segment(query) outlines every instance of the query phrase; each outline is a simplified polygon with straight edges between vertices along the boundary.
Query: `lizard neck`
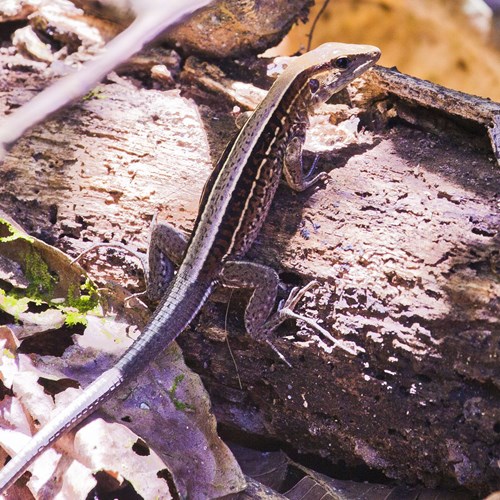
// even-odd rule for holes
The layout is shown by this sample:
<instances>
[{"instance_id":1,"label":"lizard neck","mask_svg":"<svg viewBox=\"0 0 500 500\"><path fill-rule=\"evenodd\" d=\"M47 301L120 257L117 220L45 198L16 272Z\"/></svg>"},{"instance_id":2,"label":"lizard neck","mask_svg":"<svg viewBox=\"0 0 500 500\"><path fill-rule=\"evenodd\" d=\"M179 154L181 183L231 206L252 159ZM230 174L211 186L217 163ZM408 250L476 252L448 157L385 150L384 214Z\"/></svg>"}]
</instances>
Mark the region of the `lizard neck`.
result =
<instances>
[{"instance_id":1,"label":"lizard neck","mask_svg":"<svg viewBox=\"0 0 500 500\"><path fill-rule=\"evenodd\" d=\"M301 123L301 128L305 129L308 122L308 104L302 97L302 89L307 76L298 79L296 74L289 74L278 79L242 129L237 137L227 148L207 182L200 203L200 209L182 266L202 278L206 276L217 277L225 261L243 256L254 241L266 217L281 177L285 149L290 137L298 131L294 123Z\"/></svg>"}]
</instances>

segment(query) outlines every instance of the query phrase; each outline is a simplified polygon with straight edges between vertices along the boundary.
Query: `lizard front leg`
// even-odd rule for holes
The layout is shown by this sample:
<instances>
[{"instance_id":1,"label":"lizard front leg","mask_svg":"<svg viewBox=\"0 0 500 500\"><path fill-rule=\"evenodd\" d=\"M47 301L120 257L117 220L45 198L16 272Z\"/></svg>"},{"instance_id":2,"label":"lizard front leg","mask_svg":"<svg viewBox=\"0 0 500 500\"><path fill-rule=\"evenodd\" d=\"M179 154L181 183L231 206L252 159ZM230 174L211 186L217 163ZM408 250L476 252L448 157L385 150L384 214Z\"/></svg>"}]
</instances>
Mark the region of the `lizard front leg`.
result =
<instances>
[{"instance_id":1,"label":"lizard front leg","mask_svg":"<svg viewBox=\"0 0 500 500\"><path fill-rule=\"evenodd\" d=\"M303 160L303 146L305 139L305 134L299 131L288 143L285 151L283 163L283 172L286 180L289 186L296 191L303 191L317 182L326 178L327 174L323 172L313 175L317 161L317 157L314 161L311 167L305 171Z\"/></svg>"}]
</instances>

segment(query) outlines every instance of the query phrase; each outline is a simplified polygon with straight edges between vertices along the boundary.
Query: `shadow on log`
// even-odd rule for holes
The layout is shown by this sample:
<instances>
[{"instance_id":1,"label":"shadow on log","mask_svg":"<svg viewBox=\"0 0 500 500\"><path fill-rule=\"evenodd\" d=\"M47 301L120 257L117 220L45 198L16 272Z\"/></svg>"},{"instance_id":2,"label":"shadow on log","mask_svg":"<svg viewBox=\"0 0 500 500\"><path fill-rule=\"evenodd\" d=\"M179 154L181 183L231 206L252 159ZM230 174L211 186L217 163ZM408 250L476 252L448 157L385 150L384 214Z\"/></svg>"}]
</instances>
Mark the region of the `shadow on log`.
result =
<instances>
[{"instance_id":1,"label":"shadow on log","mask_svg":"<svg viewBox=\"0 0 500 500\"><path fill-rule=\"evenodd\" d=\"M366 467L390 478L433 486L459 486L482 494L500 487L499 278L500 176L492 144L497 136L499 105L453 92L453 108L441 88L379 68L314 116L306 159L319 155L318 167L330 174L327 183L298 195L281 186L270 215L248 258L274 267L288 286L319 280L320 285L304 301L301 312L321 323L335 338L351 341L364 350L356 357L334 348L307 325L287 323L272 340L294 368L287 368L266 345L255 344L243 331L242 316L245 294L233 293L228 304L209 303L193 326L180 339L186 358L202 377L211 395L218 422L226 433L264 442L271 440L300 452L322 457L333 464ZM2 167L0 206L32 233L74 254L97 241L121 241L145 250L149 223L156 212L188 232L196 215L198 197L211 168L209 143L214 161L235 130L233 106L252 107L245 90L252 89L250 81L228 94L229 73L209 77L188 65L182 76L184 97L176 90L140 89L118 76L100 85L101 98L83 100L38 127L16 144ZM28 98L27 78L34 88L44 85L43 73L27 75L20 66L9 73L9 89L0 95L2 113ZM100 266L95 274L120 279L127 284L137 270L122 262L124 277Z\"/></svg>"}]
</instances>

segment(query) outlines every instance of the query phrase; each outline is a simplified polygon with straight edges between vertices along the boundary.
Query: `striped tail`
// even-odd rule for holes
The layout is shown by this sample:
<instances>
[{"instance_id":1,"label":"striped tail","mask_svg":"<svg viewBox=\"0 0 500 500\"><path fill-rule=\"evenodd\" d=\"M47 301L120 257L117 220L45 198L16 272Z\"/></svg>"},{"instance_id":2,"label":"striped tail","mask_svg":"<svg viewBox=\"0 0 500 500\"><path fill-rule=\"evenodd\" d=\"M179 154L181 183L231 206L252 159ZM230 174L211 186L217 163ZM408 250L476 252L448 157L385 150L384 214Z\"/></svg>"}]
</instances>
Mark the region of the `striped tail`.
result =
<instances>
[{"instance_id":1,"label":"striped tail","mask_svg":"<svg viewBox=\"0 0 500 500\"><path fill-rule=\"evenodd\" d=\"M2 493L14 483L24 472L29 465L60 436L71 429L89 415L95 411L96 407L105 401L123 381L123 377L121 371L114 367L104 372L72 402L58 413L43 427L34 435L24 448L7 463L0 471L0 493Z\"/></svg>"}]
</instances>

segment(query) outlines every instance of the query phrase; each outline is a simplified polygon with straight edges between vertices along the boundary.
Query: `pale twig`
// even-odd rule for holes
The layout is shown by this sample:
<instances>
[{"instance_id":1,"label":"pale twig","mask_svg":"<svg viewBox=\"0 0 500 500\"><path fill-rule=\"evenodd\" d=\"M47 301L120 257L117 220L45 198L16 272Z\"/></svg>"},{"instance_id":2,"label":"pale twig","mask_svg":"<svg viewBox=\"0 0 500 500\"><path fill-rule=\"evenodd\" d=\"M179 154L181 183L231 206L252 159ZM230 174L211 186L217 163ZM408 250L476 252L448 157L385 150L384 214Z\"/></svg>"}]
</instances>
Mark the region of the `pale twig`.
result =
<instances>
[{"instance_id":1,"label":"pale twig","mask_svg":"<svg viewBox=\"0 0 500 500\"><path fill-rule=\"evenodd\" d=\"M148 268L144 259L143 255L130 249L124 245L120 243L96 243L82 252L70 262L71 265L75 263L79 260L85 255L93 251L98 248L105 247L117 248L127 252L139 260L143 269L143 273L147 281L148 272ZM135 298L139 298L147 294L147 290L130 295L123 300L125 304L131 300Z\"/></svg>"},{"instance_id":2,"label":"pale twig","mask_svg":"<svg viewBox=\"0 0 500 500\"><path fill-rule=\"evenodd\" d=\"M272 342L267 339L265 341L278 356L289 368L293 368L293 367L284 356Z\"/></svg>"},{"instance_id":3,"label":"pale twig","mask_svg":"<svg viewBox=\"0 0 500 500\"><path fill-rule=\"evenodd\" d=\"M326 330L320 326L312 319L302 315L293 312L293 311L286 309L281 310L286 316L297 320L301 320L319 332L328 339L336 346L353 355L356 355L361 352L365 352L365 349L357 345L353 342L340 340L336 339Z\"/></svg>"},{"instance_id":4,"label":"pale twig","mask_svg":"<svg viewBox=\"0 0 500 500\"><path fill-rule=\"evenodd\" d=\"M5 156L7 147L16 141L30 128L51 114L89 91L108 73L116 66L129 58L168 27L195 10L208 4L211 0L181 0L165 2L159 0L152 2L148 2L147 7L138 12L138 16L130 26L106 45L105 50L99 57L84 64L80 71L65 76L37 95L30 101L15 111L3 121L0 131L0 163Z\"/></svg>"},{"instance_id":5,"label":"pale twig","mask_svg":"<svg viewBox=\"0 0 500 500\"><path fill-rule=\"evenodd\" d=\"M98 248L106 247L117 248L122 250L132 255L138 259L141 263L145 276L147 273L146 266L144 260L144 256L133 250L132 250L125 245L121 243L115 243L112 242L108 243L97 243L84 250L70 262L70 266L79 260L85 255L93 251Z\"/></svg>"},{"instance_id":6,"label":"pale twig","mask_svg":"<svg viewBox=\"0 0 500 500\"><path fill-rule=\"evenodd\" d=\"M320 326L317 322L310 318L294 312L293 310L297 305L298 303L310 289L318 285L318 281L312 281L301 289L297 288L293 289L285 303L279 310L280 315L297 320L301 320L320 333L334 344L334 346L340 348L353 355L356 355L360 352L365 352L365 349L356 345L355 342L339 340L335 338L326 330Z\"/></svg>"},{"instance_id":7,"label":"pale twig","mask_svg":"<svg viewBox=\"0 0 500 500\"><path fill-rule=\"evenodd\" d=\"M137 299L141 305L145 305L143 301L140 298L144 296L147 296L148 293L147 290L143 290L145 291L135 293L130 295L130 296L125 297L123 301L124 303L124 305L126 305L133 299Z\"/></svg>"}]
</instances>

